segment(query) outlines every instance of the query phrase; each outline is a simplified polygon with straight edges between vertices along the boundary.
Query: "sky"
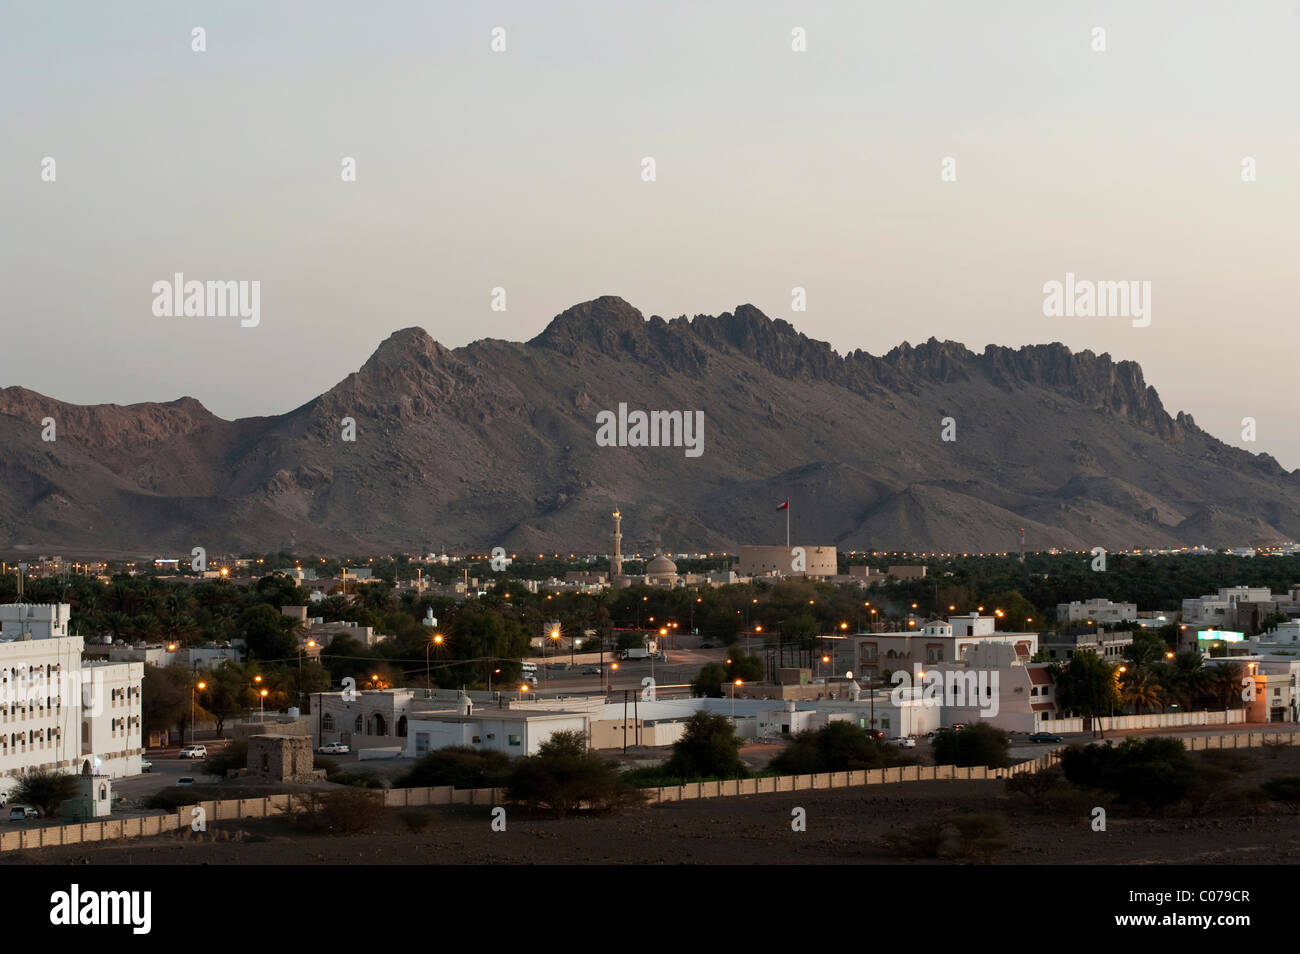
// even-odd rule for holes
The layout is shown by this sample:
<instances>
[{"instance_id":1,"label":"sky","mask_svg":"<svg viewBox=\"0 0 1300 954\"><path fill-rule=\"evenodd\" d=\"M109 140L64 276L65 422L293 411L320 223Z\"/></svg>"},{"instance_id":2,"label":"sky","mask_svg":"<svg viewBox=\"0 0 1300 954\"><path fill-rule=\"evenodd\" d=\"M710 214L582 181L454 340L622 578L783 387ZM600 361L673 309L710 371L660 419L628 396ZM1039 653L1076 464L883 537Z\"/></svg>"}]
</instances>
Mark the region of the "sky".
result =
<instances>
[{"instance_id":1,"label":"sky","mask_svg":"<svg viewBox=\"0 0 1300 954\"><path fill-rule=\"evenodd\" d=\"M450 348L484 337L528 341L569 305L610 293L651 315L717 314L747 302L844 352L950 338L974 349L1054 342L1139 362L1171 414L1184 410L1215 436L1300 469L1300 419L1288 371L1300 351L1300 110L1300 0L1072 2L797 2L793 0L533 2L74 2L8 0L0 9L0 381L75 403L167 401L189 394L224 418L285 413L354 372L392 331L417 324ZM155 316L153 285L179 271L191 280L261 281L260 321ZM1150 319L1044 315L1044 283L1075 280L1151 282ZM505 288L505 311L493 311L493 288ZM344 157L355 159L355 182L342 177ZM805 288L806 310L795 310L792 289ZM1254 419L1255 441L1243 441L1243 419Z\"/></svg>"}]
</instances>

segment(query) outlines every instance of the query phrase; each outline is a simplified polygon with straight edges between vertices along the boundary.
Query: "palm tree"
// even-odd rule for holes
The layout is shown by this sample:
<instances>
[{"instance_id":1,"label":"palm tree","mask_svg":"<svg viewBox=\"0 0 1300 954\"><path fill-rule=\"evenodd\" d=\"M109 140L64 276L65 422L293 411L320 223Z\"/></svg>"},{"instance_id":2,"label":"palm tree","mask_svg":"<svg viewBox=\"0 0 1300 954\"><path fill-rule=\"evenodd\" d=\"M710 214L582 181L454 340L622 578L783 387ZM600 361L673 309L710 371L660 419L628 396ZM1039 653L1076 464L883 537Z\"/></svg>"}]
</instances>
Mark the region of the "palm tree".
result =
<instances>
[{"instance_id":1,"label":"palm tree","mask_svg":"<svg viewBox=\"0 0 1300 954\"><path fill-rule=\"evenodd\" d=\"M1122 684L1123 699L1126 705L1131 705L1137 715L1154 708L1164 708L1164 688L1156 680L1155 673L1144 667L1129 670Z\"/></svg>"},{"instance_id":2,"label":"palm tree","mask_svg":"<svg viewBox=\"0 0 1300 954\"><path fill-rule=\"evenodd\" d=\"M1207 697L1213 701L1215 705L1225 709L1238 707L1242 700L1241 692L1242 688L1243 668L1239 663L1225 663L1211 668L1206 689Z\"/></svg>"}]
</instances>

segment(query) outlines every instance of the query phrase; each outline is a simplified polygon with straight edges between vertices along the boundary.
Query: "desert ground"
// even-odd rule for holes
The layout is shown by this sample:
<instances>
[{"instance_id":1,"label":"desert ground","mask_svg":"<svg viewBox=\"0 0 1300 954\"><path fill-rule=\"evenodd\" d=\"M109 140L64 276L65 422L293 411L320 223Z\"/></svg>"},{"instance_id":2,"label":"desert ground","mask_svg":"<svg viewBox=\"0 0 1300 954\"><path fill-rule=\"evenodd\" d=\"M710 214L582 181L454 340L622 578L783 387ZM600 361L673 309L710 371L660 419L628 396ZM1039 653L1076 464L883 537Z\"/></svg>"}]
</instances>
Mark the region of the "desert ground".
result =
<instances>
[{"instance_id":1,"label":"desert ground","mask_svg":"<svg viewBox=\"0 0 1300 954\"><path fill-rule=\"evenodd\" d=\"M492 831L489 808L463 806L427 809L423 830L413 830L397 811L381 812L367 833L335 835L304 832L286 817L215 824L205 833L186 832L148 839L5 853L0 864L211 864L215 865L344 864L952 864L1300 864L1300 817L1273 803L1253 809L1242 794L1274 776L1300 774L1300 748L1280 751L1241 750L1229 793L1197 815L1174 811L1140 816L1112 806L1104 833L1049 809L1033 807L1024 796L1009 792L1004 781L933 781L847 789L694 800L625 810L615 814L554 817L507 806L505 832ZM902 856L884 842L888 833L922 821L944 819L956 813L998 813L1007 819L1006 844L988 857L921 859ZM792 811L800 807L806 811L806 831L792 831Z\"/></svg>"}]
</instances>

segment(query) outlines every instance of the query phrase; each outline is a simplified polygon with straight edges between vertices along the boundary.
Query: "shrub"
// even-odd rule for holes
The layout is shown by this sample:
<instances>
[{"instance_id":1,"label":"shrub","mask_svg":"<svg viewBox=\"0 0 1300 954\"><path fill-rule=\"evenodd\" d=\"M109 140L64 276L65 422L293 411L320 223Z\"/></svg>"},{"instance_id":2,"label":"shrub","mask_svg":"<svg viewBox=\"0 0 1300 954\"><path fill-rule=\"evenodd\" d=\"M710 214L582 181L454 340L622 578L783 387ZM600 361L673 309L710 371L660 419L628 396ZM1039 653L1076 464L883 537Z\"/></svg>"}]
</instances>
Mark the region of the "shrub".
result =
<instances>
[{"instance_id":1,"label":"shrub","mask_svg":"<svg viewBox=\"0 0 1300 954\"><path fill-rule=\"evenodd\" d=\"M987 864L991 859L993 854L1010 846L1006 837L1008 828L1006 816L996 813L977 813L956 816L953 820L953 825L957 828L960 835L962 853L968 857L978 853Z\"/></svg>"},{"instance_id":2,"label":"shrub","mask_svg":"<svg viewBox=\"0 0 1300 954\"><path fill-rule=\"evenodd\" d=\"M701 710L688 719L682 736L673 746L673 755L663 767L666 774L679 777L744 778L749 772L737 753L741 742L735 737L733 724L727 717Z\"/></svg>"},{"instance_id":3,"label":"shrub","mask_svg":"<svg viewBox=\"0 0 1300 954\"><path fill-rule=\"evenodd\" d=\"M585 735L581 732L556 732L540 747L537 755L515 760L507 780L506 789L508 798L534 808L546 808L561 817L584 806L597 810L609 810L643 801L645 795L621 779L614 764L587 748Z\"/></svg>"},{"instance_id":4,"label":"shrub","mask_svg":"<svg viewBox=\"0 0 1300 954\"><path fill-rule=\"evenodd\" d=\"M1047 795L1055 788L1063 783L1064 779L1059 769L1052 768L1036 772L1024 772L1009 777L1006 781L1008 792L1023 795L1036 807L1041 808L1045 806Z\"/></svg>"},{"instance_id":5,"label":"shrub","mask_svg":"<svg viewBox=\"0 0 1300 954\"><path fill-rule=\"evenodd\" d=\"M205 800L203 795L193 791L191 787L179 787L173 786L162 789L145 799L145 807L153 809L159 809L171 811L184 806L193 805Z\"/></svg>"},{"instance_id":6,"label":"shrub","mask_svg":"<svg viewBox=\"0 0 1300 954\"><path fill-rule=\"evenodd\" d=\"M1108 810L1112 798L1105 793L1094 790L1089 790L1062 784L1049 790L1044 797L1044 804L1052 811L1074 824L1083 824L1090 821L1094 808L1101 807Z\"/></svg>"},{"instance_id":7,"label":"shrub","mask_svg":"<svg viewBox=\"0 0 1300 954\"><path fill-rule=\"evenodd\" d=\"M56 814L62 801L77 796L78 786L75 775L60 773L41 768L33 768L25 772L11 791L9 799L14 802L32 805L40 810L44 816L50 817Z\"/></svg>"},{"instance_id":8,"label":"shrub","mask_svg":"<svg viewBox=\"0 0 1300 954\"><path fill-rule=\"evenodd\" d=\"M883 838L887 848L905 857L937 858L982 855L987 863L994 853L1008 847L1006 817L996 813L979 813L959 815L917 823L900 830L892 831Z\"/></svg>"},{"instance_id":9,"label":"shrub","mask_svg":"<svg viewBox=\"0 0 1300 954\"><path fill-rule=\"evenodd\" d=\"M1290 746L1290 741L1282 739L1276 739L1272 740L1265 740L1263 745L1270 759L1277 759L1281 753L1282 750Z\"/></svg>"},{"instance_id":10,"label":"shrub","mask_svg":"<svg viewBox=\"0 0 1300 954\"><path fill-rule=\"evenodd\" d=\"M435 812L427 808L411 808L399 811L397 815L410 831L417 833L423 832L433 821L435 817Z\"/></svg>"},{"instance_id":11,"label":"shrub","mask_svg":"<svg viewBox=\"0 0 1300 954\"><path fill-rule=\"evenodd\" d=\"M821 728L796 734L789 745L772 760L770 767L781 774L804 774L871 769L914 763L918 759L898 747L871 739L866 730L849 722L835 721Z\"/></svg>"},{"instance_id":12,"label":"shrub","mask_svg":"<svg viewBox=\"0 0 1300 954\"><path fill-rule=\"evenodd\" d=\"M1250 759L1246 752L1233 749L1209 749L1198 753L1202 762L1234 773L1241 773L1249 769Z\"/></svg>"},{"instance_id":13,"label":"shrub","mask_svg":"<svg viewBox=\"0 0 1300 954\"><path fill-rule=\"evenodd\" d=\"M385 811L381 797L370 791L352 786L326 792L311 792L295 794L290 797L289 816L296 825L311 831L335 834L354 834L375 828Z\"/></svg>"},{"instance_id":14,"label":"shrub","mask_svg":"<svg viewBox=\"0 0 1300 954\"><path fill-rule=\"evenodd\" d=\"M1271 800L1284 805L1293 813L1300 813L1300 777L1294 776L1282 776L1268 780L1260 786L1260 791Z\"/></svg>"},{"instance_id":15,"label":"shrub","mask_svg":"<svg viewBox=\"0 0 1300 954\"><path fill-rule=\"evenodd\" d=\"M490 750L479 750L465 746L451 746L431 752L414 763L410 770L395 782L395 786L402 788L450 786L460 789L493 788L502 786L510 772L510 758L503 753Z\"/></svg>"},{"instance_id":16,"label":"shrub","mask_svg":"<svg viewBox=\"0 0 1300 954\"><path fill-rule=\"evenodd\" d=\"M1239 772L1211 763L1193 763L1190 782L1184 795L1187 811L1193 815L1200 815L1220 805L1233 791L1232 785Z\"/></svg>"},{"instance_id":17,"label":"shrub","mask_svg":"<svg viewBox=\"0 0 1300 954\"><path fill-rule=\"evenodd\" d=\"M229 776L231 772L242 769L247 768L248 743L246 739L231 740L223 749L207 756L205 760L207 772L224 778Z\"/></svg>"},{"instance_id":18,"label":"shrub","mask_svg":"<svg viewBox=\"0 0 1300 954\"><path fill-rule=\"evenodd\" d=\"M886 848L904 857L936 858L955 854L959 847L960 832L949 822L942 820L931 820L914 824L902 829L889 832L883 839Z\"/></svg>"},{"instance_id":19,"label":"shrub","mask_svg":"<svg viewBox=\"0 0 1300 954\"><path fill-rule=\"evenodd\" d=\"M960 731L942 729L936 735L933 742L933 751L936 764L952 764L960 767L985 766L996 768L1009 767L1012 763L1009 753L1010 739L1008 733L984 722L978 722Z\"/></svg>"},{"instance_id":20,"label":"shrub","mask_svg":"<svg viewBox=\"0 0 1300 954\"><path fill-rule=\"evenodd\" d=\"M1067 779L1075 785L1114 792L1119 802L1156 809L1169 805L1187 797L1194 783L1195 767L1181 740L1159 737L1142 739L1131 738L1116 746L1109 742L1104 745L1072 746L1062 753L1062 765Z\"/></svg>"}]
</instances>

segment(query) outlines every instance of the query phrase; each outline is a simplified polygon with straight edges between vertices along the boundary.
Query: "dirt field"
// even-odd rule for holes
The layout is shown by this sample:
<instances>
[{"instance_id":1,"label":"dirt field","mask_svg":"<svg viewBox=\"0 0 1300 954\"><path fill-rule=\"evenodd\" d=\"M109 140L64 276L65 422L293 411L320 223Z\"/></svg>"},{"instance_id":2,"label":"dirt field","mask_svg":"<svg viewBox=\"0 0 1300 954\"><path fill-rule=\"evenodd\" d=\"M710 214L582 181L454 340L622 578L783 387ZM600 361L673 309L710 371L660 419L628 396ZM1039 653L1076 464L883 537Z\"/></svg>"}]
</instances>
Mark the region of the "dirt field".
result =
<instances>
[{"instance_id":1,"label":"dirt field","mask_svg":"<svg viewBox=\"0 0 1300 954\"><path fill-rule=\"evenodd\" d=\"M209 833L0 854L0 864L203 864L228 865L319 864L760 864L867 863L948 864L953 862L900 858L881 842L889 830L953 813L996 812L1008 818L1007 847L994 856L992 864L1300 864L1300 817L1271 806L1259 815L1249 815L1244 799L1234 798L1203 816L1124 817L1121 808L1112 810L1105 833L1032 808L1023 796L1009 794L1001 781L937 781L838 790L696 800L628 811L618 815L556 819L507 808L507 832L491 832L488 808L438 808L428 829L413 834L393 812L387 812L372 833L348 836L303 834L282 818L216 825ZM1300 774L1300 750L1290 749L1273 758L1261 750L1242 750L1245 762L1234 784L1244 791L1275 775ZM791 831L791 809L806 809L807 831Z\"/></svg>"}]
</instances>

